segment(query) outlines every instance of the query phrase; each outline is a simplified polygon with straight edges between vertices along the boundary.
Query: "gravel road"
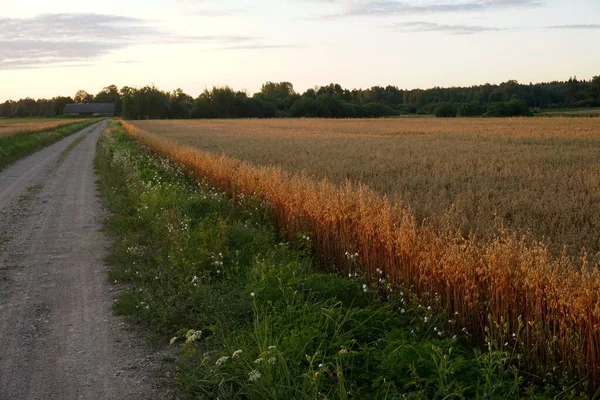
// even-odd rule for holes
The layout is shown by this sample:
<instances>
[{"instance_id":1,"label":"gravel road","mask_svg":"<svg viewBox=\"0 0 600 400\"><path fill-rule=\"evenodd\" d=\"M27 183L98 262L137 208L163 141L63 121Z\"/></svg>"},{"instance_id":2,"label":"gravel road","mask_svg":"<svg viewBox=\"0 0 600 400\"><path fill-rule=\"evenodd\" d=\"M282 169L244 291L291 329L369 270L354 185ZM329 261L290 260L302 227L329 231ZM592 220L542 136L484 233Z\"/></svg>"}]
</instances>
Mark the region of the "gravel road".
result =
<instances>
[{"instance_id":1,"label":"gravel road","mask_svg":"<svg viewBox=\"0 0 600 400\"><path fill-rule=\"evenodd\" d=\"M100 229L104 215L97 196L93 163L98 139L107 122L101 122L85 129L19 162L0 172L0 400L141 399L167 399L161 385L159 354L148 355L149 351L121 319L112 315L111 306L115 293L106 280L104 258L110 243Z\"/></svg>"}]
</instances>

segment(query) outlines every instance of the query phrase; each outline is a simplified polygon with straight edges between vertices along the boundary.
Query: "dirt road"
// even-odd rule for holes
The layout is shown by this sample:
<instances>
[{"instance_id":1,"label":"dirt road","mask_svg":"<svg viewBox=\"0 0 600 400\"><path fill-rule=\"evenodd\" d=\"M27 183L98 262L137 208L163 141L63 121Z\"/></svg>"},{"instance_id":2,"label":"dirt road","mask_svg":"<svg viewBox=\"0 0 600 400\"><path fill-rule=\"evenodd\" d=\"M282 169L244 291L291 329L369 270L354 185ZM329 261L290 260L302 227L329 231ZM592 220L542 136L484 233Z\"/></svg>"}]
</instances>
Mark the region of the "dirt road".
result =
<instances>
[{"instance_id":1,"label":"dirt road","mask_svg":"<svg viewBox=\"0 0 600 400\"><path fill-rule=\"evenodd\" d=\"M157 386L157 364L123 322L112 314L113 289L106 283L105 256L109 242L101 231L103 213L97 197L93 164L97 140L108 122L101 122L63 140L23 160L0 172L0 400L79 399L166 399Z\"/></svg>"}]
</instances>

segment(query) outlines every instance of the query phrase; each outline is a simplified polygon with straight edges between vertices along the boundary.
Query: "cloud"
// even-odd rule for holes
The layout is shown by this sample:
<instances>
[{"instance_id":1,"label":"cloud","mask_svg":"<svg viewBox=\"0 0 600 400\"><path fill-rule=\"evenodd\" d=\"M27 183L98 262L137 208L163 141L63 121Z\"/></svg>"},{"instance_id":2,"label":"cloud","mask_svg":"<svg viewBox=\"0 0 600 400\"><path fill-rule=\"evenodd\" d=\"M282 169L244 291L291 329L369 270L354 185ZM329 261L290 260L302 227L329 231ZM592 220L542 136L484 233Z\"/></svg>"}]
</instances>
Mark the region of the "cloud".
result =
<instances>
[{"instance_id":1,"label":"cloud","mask_svg":"<svg viewBox=\"0 0 600 400\"><path fill-rule=\"evenodd\" d=\"M0 18L0 70L48 67L59 65L64 66L86 64L94 59L119 50L141 44L173 44L200 43L223 46L229 46L256 42L256 38L232 35L182 35L164 31L152 26L149 22L136 18L123 16L99 14L44 14L29 18Z\"/></svg>"},{"instance_id":2,"label":"cloud","mask_svg":"<svg viewBox=\"0 0 600 400\"><path fill-rule=\"evenodd\" d=\"M398 32L444 32L452 34L458 34L462 35L493 31L497 31L501 28L467 25L450 25L419 21L411 22L399 23L392 26L392 29Z\"/></svg>"},{"instance_id":3,"label":"cloud","mask_svg":"<svg viewBox=\"0 0 600 400\"><path fill-rule=\"evenodd\" d=\"M577 30L591 30L600 29L600 24L575 24L571 25L562 25L550 26L547 28L552 29L556 29Z\"/></svg>"},{"instance_id":4,"label":"cloud","mask_svg":"<svg viewBox=\"0 0 600 400\"><path fill-rule=\"evenodd\" d=\"M244 14L247 12L247 9L237 8L227 8L223 9L215 8L207 8L208 5L214 5L216 4L221 5L226 2L222 0L174 0L174 2L180 4L188 15L190 14L198 16L213 17L225 17Z\"/></svg>"},{"instance_id":5,"label":"cloud","mask_svg":"<svg viewBox=\"0 0 600 400\"><path fill-rule=\"evenodd\" d=\"M227 46L218 47L218 48L207 49L207 51L224 50L258 50L281 49L295 49L302 48L305 47L301 45L289 44L279 44L281 45L273 44L275 45L267 44L251 44L245 45L241 45Z\"/></svg>"},{"instance_id":6,"label":"cloud","mask_svg":"<svg viewBox=\"0 0 600 400\"><path fill-rule=\"evenodd\" d=\"M417 15L424 14L448 13L481 12L520 7L536 7L545 4L545 0L484 0L453 2L434 2L430 1L416 4L412 2L392 0L300 0L306 2L313 2L335 4L339 5L340 9L338 13L322 15L320 19L333 19L347 17Z\"/></svg>"}]
</instances>

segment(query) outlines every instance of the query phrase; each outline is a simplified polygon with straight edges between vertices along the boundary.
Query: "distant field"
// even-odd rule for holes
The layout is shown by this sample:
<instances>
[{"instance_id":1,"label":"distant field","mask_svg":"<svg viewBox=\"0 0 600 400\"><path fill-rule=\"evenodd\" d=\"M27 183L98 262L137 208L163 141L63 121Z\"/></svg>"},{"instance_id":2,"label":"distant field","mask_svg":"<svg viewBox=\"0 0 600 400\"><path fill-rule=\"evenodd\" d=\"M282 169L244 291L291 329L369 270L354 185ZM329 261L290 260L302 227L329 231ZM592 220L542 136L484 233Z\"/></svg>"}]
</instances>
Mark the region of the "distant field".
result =
<instances>
[{"instance_id":1,"label":"distant field","mask_svg":"<svg viewBox=\"0 0 600 400\"><path fill-rule=\"evenodd\" d=\"M19 118L0 119L0 138L8 137L27 132L40 132L56 128L65 125L83 121L83 119L78 120L74 119L59 119L37 118L29 118L23 119Z\"/></svg>"},{"instance_id":2,"label":"distant field","mask_svg":"<svg viewBox=\"0 0 600 400\"><path fill-rule=\"evenodd\" d=\"M551 111L543 111L536 114L542 116L600 116L600 108L591 108L583 109L578 109L555 110Z\"/></svg>"},{"instance_id":3,"label":"distant field","mask_svg":"<svg viewBox=\"0 0 600 400\"><path fill-rule=\"evenodd\" d=\"M448 223L461 229L464 234L472 232L481 237L488 237L502 226L530 234L537 239L544 239L557 252L565 245L571 254L578 254L584 246L593 253L600 251L600 125L596 119L582 118L486 119L448 119L420 118L415 119L347 120L281 120L141 121L133 123L138 127L217 154L221 153L262 165L277 165L288 171L300 172L341 183L348 179L366 184L378 192L408 203L414 211L419 221L427 220L435 224Z\"/></svg>"}]
</instances>

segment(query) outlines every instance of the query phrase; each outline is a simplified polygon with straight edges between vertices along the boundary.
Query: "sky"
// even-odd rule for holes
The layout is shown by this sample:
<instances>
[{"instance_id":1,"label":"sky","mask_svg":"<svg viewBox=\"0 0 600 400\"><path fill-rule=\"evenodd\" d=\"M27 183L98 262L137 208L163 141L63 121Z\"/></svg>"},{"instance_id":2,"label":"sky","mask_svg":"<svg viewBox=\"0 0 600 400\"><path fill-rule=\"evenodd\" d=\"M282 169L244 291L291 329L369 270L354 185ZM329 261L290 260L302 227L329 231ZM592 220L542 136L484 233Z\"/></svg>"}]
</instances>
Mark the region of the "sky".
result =
<instances>
[{"instance_id":1,"label":"sky","mask_svg":"<svg viewBox=\"0 0 600 400\"><path fill-rule=\"evenodd\" d=\"M0 101L30 97L74 96L79 88L95 94L108 85L140 87L153 84L164 90L182 89L196 98L205 88L227 85L253 94L267 81L290 81L298 93L321 84L337 83L350 89L392 85L403 89L460 86L502 82L513 79L523 83L565 80L572 76L587 80L600 73L600 0L268 0L252 1L230 0L105 0L98 2L75 0L29 0L4 4L0 9Z\"/></svg>"}]
</instances>

